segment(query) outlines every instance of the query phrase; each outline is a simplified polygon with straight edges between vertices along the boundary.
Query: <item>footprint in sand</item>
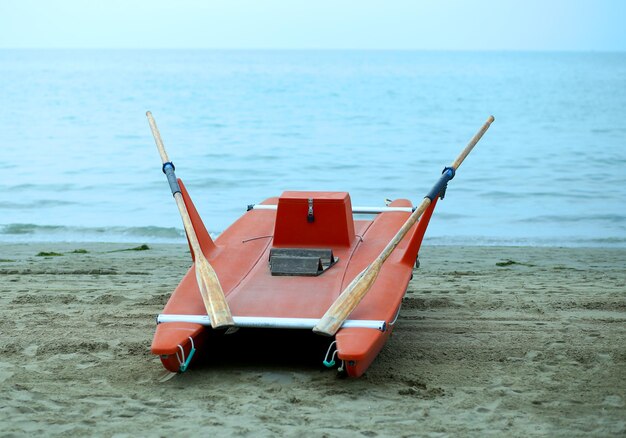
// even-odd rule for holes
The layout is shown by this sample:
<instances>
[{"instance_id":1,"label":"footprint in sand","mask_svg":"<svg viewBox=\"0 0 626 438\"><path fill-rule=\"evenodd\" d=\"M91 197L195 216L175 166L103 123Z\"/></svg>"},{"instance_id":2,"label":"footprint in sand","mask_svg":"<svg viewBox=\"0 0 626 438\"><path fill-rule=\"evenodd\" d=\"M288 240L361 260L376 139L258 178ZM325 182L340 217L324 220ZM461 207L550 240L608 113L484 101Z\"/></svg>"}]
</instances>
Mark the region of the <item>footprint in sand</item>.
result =
<instances>
[{"instance_id":1,"label":"footprint in sand","mask_svg":"<svg viewBox=\"0 0 626 438\"><path fill-rule=\"evenodd\" d=\"M623 398L617 395L610 395L605 397L602 403L602 404L606 406L617 407L619 408L624 407L624 403Z\"/></svg>"},{"instance_id":2,"label":"footprint in sand","mask_svg":"<svg viewBox=\"0 0 626 438\"><path fill-rule=\"evenodd\" d=\"M9 369L14 367L14 365L8 362L0 362L0 383L4 382L10 379L14 374L15 373L9 370Z\"/></svg>"}]
</instances>

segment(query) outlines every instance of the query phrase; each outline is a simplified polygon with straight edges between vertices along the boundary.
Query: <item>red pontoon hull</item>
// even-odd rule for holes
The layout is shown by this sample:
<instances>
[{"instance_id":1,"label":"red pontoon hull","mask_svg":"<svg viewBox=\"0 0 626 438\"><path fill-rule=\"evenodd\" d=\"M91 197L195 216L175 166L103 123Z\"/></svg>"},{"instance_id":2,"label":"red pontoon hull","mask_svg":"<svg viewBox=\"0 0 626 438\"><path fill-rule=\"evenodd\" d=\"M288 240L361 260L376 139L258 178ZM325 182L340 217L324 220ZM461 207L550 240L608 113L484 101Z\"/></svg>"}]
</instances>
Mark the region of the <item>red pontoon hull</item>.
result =
<instances>
[{"instance_id":1,"label":"red pontoon hull","mask_svg":"<svg viewBox=\"0 0 626 438\"><path fill-rule=\"evenodd\" d=\"M390 211L377 214L372 220L354 220L349 194L341 192L285 192L281 197L264 200L263 205L277 205L276 209L253 209L244 214L213 242L206 230L183 184L179 180L184 199L205 256L217 273L233 316L276 318L320 318L349 283L378 256L409 216L410 212ZM400 305L411 277L422 239L436 203L436 198L419 221L405 237L385 263L373 287L350 316L350 320L377 320L386 322L386 331L369 328L341 328L335 336L337 356L349 376L358 377L365 372L382 348L392 332ZM169 322L158 324L152 345L152 352L160 356L165 368L173 372L181 371L181 366L189 356L193 344L196 350L210 350L211 346L205 335L211 328L198 323ZM331 249L338 261L319 276L272 276L268 262L271 248ZM187 315L206 315L192 266L173 293L162 314ZM409 200L396 200L390 206L411 207Z\"/></svg>"}]
</instances>

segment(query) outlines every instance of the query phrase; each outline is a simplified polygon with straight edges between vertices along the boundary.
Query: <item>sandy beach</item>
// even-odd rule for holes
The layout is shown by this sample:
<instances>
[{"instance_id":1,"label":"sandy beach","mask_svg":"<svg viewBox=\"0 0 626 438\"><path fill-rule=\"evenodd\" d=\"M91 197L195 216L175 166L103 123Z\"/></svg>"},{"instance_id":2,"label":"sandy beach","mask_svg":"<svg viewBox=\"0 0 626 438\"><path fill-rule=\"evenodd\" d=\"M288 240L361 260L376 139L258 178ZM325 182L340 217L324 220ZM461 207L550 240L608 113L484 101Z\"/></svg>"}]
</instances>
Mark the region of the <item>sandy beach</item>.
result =
<instances>
[{"instance_id":1,"label":"sandy beach","mask_svg":"<svg viewBox=\"0 0 626 438\"><path fill-rule=\"evenodd\" d=\"M131 244L26 243L0 244L0 435L129 436L368 436L625 436L626 427L626 250L511 247L424 247L393 336L366 374L360 379L339 379L334 370L324 370L320 360L289 360L290 350L277 340L261 338L263 356L229 358L225 352L205 359L187 372L167 380L160 362L149 351L157 315L191 262L185 245L150 245L148 250L133 251Z\"/></svg>"}]
</instances>

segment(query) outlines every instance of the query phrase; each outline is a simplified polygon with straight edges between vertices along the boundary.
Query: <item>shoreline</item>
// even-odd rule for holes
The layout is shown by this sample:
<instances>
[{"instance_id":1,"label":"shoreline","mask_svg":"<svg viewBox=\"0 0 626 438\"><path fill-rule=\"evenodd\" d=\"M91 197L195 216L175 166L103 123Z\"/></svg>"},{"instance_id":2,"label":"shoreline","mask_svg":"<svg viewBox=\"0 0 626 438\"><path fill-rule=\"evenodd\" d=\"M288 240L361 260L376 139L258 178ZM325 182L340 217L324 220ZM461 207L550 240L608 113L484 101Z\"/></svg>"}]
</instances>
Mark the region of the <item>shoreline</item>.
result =
<instances>
[{"instance_id":1,"label":"shoreline","mask_svg":"<svg viewBox=\"0 0 626 438\"><path fill-rule=\"evenodd\" d=\"M481 240L469 243L465 240L453 240L446 238L432 238L425 237L421 247L453 247L476 248L499 248L560 249L573 250L582 249L615 250L622 251L626 250L626 244L620 242L587 242L586 244L567 242L554 243L554 242L540 243L533 241L523 243L495 241L491 243ZM154 240L148 239L110 240L72 240L68 239L62 240L0 240L0 247L26 246L39 245L46 247L58 246L63 247L79 247L87 245L138 246L143 244L151 246L188 246L185 237L179 240ZM214 240L220 235L216 233L210 233L212 239Z\"/></svg>"},{"instance_id":2,"label":"shoreline","mask_svg":"<svg viewBox=\"0 0 626 438\"><path fill-rule=\"evenodd\" d=\"M624 248L514 247L425 245L405 298L396 329L376 361L361 379L343 380L317 363L298 363L286 357L207 360L164 383L162 365L149 351L156 316L191 263L187 244L149 244L147 250L131 250L142 243L0 243L0 421L6 434L102 435L147 433L158 423L157 434L206 433L297 436L306 433L331 436L444 435L583 436L620 436L626 432L624 414L626 388L626 273Z\"/></svg>"},{"instance_id":3,"label":"shoreline","mask_svg":"<svg viewBox=\"0 0 626 438\"><path fill-rule=\"evenodd\" d=\"M0 245L39 244L79 244L83 243L106 244L134 244L174 245L187 244L184 229L175 227L147 226L136 226L132 227L116 226L89 227L57 225L39 225L27 223L12 223L10 224L0 224ZM516 247L545 248L605 248L626 249L626 238L621 235L586 237L572 235L568 236L551 237L532 235L517 236L504 238L491 235L433 235L428 231L423 240L424 246ZM216 239L223 231L209 231L211 238Z\"/></svg>"}]
</instances>

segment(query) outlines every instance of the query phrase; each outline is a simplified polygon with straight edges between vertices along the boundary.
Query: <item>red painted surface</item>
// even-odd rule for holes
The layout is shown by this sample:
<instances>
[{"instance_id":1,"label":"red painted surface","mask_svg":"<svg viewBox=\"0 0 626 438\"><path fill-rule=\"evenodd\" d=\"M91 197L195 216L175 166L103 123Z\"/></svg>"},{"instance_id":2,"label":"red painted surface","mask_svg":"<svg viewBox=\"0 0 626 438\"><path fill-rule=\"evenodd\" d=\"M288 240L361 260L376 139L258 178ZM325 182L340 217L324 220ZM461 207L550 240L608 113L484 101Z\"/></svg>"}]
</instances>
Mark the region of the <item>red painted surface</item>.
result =
<instances>
[{"instance_id":1,"label":"red painted surface","mask_svg":"<svg viewBox=\"0 0 626 438\"><path fill-rule=\"evenodd\" d=\"M283 193L279 199L275 225L273 246L278 247L349 247L355 238L354 226L350 198L347 192L298 192L288 191ZM313 221L308 221L309 198L312 202Z\"/></svg>"},{"instance_id":2,"label":"red painted surface","mask_svg":"<svg viewBox=\"0 0 626 438\"><path fill-rule=\"evenodd\" d=\"M233 316L247 316L310 318L320 318L349 282L377 256L410 215L404 212L388 212L379 214L372 220L353 220L349 195L341 192L284 192L280 199L270 198L263 204L278 204L278 210L253 210L246 213L219 236L213 246L204 238L203 252L218 274ZM435 205L433 202L418 223L414 226L385 263L373 287L349 318L393 321L409 282L422 238ZM319 277L271 276L268 262L271 246L331 248L339 261ZM341 329L336 336L339 359L344 360L348 374L355 377L360 375L368 368L386 341L393 327L384 333L373 329ZM169 356L163 362L166 368L176 372L178 362L171 358L180 347L188 348L190 335L200 345L203 332L210 329L197 324L181 323L164 323L157 327L152 346L152 353ZM206 314L196 282L192 266L172 295L163 311L166 314ZM181 186L185 201L196 230L205 229L186 190ZM314 222L307 222L308 198L313 198ZM408 200L396 200L391 206L412 206Z\"/></svg>"},{"instance_id":3,"label":"red painted surface","mask_svg":"<svg viewBox=\"0 0 626 438\"><path fill-rule=\"evenodd\" d=\"M216 249L215 245L197 211L190 197L182 180L178 179L179 184L185 205L190 217L202 251L206 257ZM195 261L195 255L190 243L188 242L193 261Z\"/></svg>"}]
</instances>

